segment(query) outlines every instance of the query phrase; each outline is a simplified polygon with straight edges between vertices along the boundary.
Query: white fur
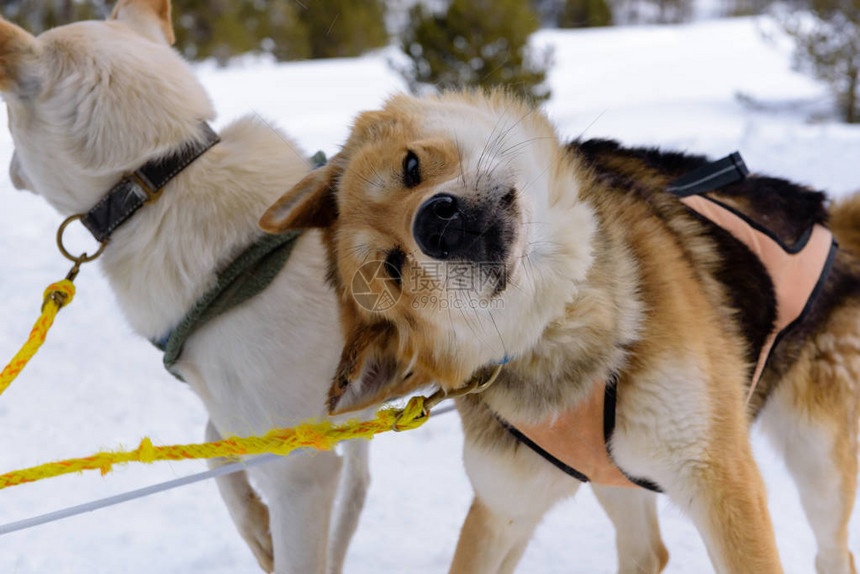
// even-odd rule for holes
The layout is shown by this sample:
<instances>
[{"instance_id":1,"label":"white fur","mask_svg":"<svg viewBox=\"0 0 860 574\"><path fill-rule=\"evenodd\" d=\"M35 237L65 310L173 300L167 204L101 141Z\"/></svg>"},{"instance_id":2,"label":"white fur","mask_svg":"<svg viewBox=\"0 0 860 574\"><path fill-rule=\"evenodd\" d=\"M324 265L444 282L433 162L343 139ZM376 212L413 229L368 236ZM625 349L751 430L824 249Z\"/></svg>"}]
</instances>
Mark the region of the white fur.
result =
<instances>
[{"instance_id":1,"label":"white fur","mask_svg":"<svg viewBox=\"0 0 860 574\"><path fill-rule=\"evenodd\" d=\"M550 321L563 314L565 306L576 296L578 283L583 280L592 260L591 240L595 231L594 217L590 208L577 199L578 185L572 177L556 180L552 177L561 158L559 141L547 123L523 107L490 109L422 100L422 135L443 137L456 142L461 161L459 178L432 188L428 195L440 193L468 196L478 189L516 189L518 207L521 211L520 234L511 249L511 263L507 280L513 286L504 291L491 308L469 308L470 313L452 313L445 309L436 314L435 321L448 336L447 347L450 353L469 360L471 370L515 356L533 347ZM455 291L442 294L450 300L459 297L486 298L488 293ZM433 260L414 248L414 256L419 264L432 264Z\"/></svg>"},{"instance_id":2,"label":"white fur","mask_svg":"<svg viewBox=\"0 0 860 574\"><path fill-rule=\"evenodd\" d=\"M518 448L514 456L507 452L492 451L467 440L464 444L464 462L467 473L475 491L476 500L489 509L492 515L484 523L479 548L480 560L469 565L469 574L505 574L513 572L537 525L545 513L564 497L571 496L578 490L580 484L544 461L534 452L526 448ZM454 570L464 566L455 564ZM462 548L458 548L458 554L462 552Z\"/></svg>"},{"instance_id":3,"label":"white fur","mask_svg":"<svg viewBox=\"0 0 860 574\"><path fill-rule=\"evenodd\" d=\"M658 574L663 566L661 562L666 559L667 554L661 540L658 522L655 493L642 489L633 489L592 485L592 489L597 499L612 521L616 529L616 542L618 561L618 574Z\"/></svg>"},{"instance_id":4,"label":"white fur","mask_svg":"<svg viewBox=\"0 0 860 574\"><path fill-rule=\"evenodd\" d=\"M690 358L685 358L679 354L664 360L659 366L642 375L641 383L624 390L625 395L616 412L617 424L612 443L613 457L620 467L636 476L649 476L670 491L682 491L690 484L690 475L696 471L693 461L706 461L710 422L714 416L708 396L707 381L702 369ZM684 499L693 493L685 492L679 498ZM683 387L684 393L676 392Z\"/></svg>"},{"instance_id":5,"label":"white fur","mask_svg":"<svg viewBox=\"0 0 860 574\"><path fill-rule=\"evenodd\" d=\"M841 519L846 507L841 481L841 475L832 457L834 447L832 434L819 426L810 418L800 419L791 403L794 398L787 384L777 389L761 414L763 428L774 446L785 457L786 465L797 485L803 508L817 543L816 570L817 574L851 574L851 557L846 548L836 542L840 540L839 531Z\"/></svg>"},{"instance_id":6,"label":"white fur","mask_svg":"<svg viewBox=\"0 0 860 574\"><path fill-rule=\"evenodd\" d=\"M582 484L545 462L529 448L518 448L512 457L510 451L494 451L467 440L464 444L464 459L466 470L478 500L492 511L494 520L485 526L493 533L483 537L481 552L489 557L480 563L481 570L469 574L492 574L512 572L540 520L549 509L563 499L574 495ZM666 551L661 542L657 518L655 494L645 490L594 486L594 492L615 526L618 555L618 574L659 574Z\"/></svg>"},{"instance_id":7,"label":"white fur","mask_svg":"<svg viewBox=\"0 0 860 574\"><path fill-rule=\"evenodd\" d=\"M512 520L532 521L536 524L540 517L562 498L575 494L581 484L545 462L538 454L527 448L519 448L512 458L508 452L496 452L479 446L467 440L464 444L464 458L466 471L474 488L484 502L506 518Z\"/></svg>"},{"instance_id":8,"label":"white fur","mask_svg":"<svg viewBox=\"0 0 860 574\"><path fill-rule=\"evenodd\" d=\"M210 100L183 60L169 48L149 17L141 19L136 2L126 2L117 21L77 24L55 29L34 40L39 56L30 71L42 79L40 96L31 100L6 93L16 153L11 172L17 185L29 185L65 215L87 211L127 172L197 136L199 123L214 116ZM146 206L113 235L102 258L103 268L133 329L146 338L163 337L213 284L216 272L259 236L257 222L264 209L306 173L310 166L293 143L261 122L245 118L224 129L221 142L169 183L158 203ZM298 241L288 265L267 290L250 301L209 323L189 340L177 367L208 408L213 426L209 435L260 434L275 426L289 426L309 418L325 416L325 396L342 346L334 295L325 282L325 256L318 233L307 233ZM336 546L327 548L331 509L340 478L341 457L329 452L293 456L249 471L269 508L275 571L282 573L315 573L339 571L367 489L366 445L353 445L355 463L341 485L351 498L333 524ZM259 507L248 507L250 487L239 475L220 482L232 515L263 566L271 565L268 523L261 523Z\"/></svg>"}]
</instances>

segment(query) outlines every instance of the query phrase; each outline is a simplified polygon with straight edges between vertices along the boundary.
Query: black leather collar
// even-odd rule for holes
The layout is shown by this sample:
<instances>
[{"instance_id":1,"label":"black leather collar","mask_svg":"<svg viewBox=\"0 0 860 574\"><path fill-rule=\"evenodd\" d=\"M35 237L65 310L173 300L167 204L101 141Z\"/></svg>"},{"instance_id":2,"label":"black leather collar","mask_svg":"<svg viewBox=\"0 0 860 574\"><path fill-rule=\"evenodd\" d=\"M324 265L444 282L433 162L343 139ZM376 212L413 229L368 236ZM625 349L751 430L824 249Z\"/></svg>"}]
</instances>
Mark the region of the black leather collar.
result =
<instances>
[{"instance_id":1,"label":"black leather collar","mask_svg":"<svg viewBox=\"0 0 860 574\"><path fill-rule=\"evenodd\" d=\"M123 179L108 192L106 196L80 219L83 224L99 242L105 242L116 229L144 205L157 199L168 182L221 140L208 124L203 123L201 127L204 139L185 144L177 151L172 154L149 162Z\"/></svg>"}]
</instances>

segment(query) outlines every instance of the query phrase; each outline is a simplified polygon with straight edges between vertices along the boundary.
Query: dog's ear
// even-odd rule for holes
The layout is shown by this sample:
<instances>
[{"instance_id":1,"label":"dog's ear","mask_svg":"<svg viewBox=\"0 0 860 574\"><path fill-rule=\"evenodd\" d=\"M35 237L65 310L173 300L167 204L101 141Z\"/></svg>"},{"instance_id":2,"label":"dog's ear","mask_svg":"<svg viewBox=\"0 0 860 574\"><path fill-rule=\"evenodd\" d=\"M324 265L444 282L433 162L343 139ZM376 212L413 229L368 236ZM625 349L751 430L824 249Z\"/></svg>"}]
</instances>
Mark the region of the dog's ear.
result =
<instances>
[{"instance_id":1,"label":"dog's ear","mask_svg":"<svg viewBox=\"0 0 860 574\"><path fill-rule=\"evenodd\" d=\"M401 115L385 110L362 111L355 119L351 131L348 146L353 143L359 144L361 142L377 139L388 136L390 131L396 126L405 121Z\"/></svg>"},{"instance_id":2,"label":"dog's ear","mask_svg":"<svg viewBox=\"0 0 860 574\"><path fill-rule=\"evenodd\" d=\"M408 372L399 365L397 354L397 336L393 325L386 323L379 323L374 325L359 327L348 335L339 366L328 396L328 407L330 414L340 414L380 404L389 398L401 396L429 383L416 375Z\"/></svg>"},{"instance_id":3,"label":"dog's ear","mask_svg":"<svg viewBox=\"0 0 860 574\"><path fill-rule=\"evenodd\" d=\"M166 42L171 45L176 41L171 19L171 0L119 0L112 13L111 18L129 23L141 34L154 41Z\"/></svg>"},{"instance_id":4,"label":"dog's ear","mask_svg":"<svg viewBox=\"0 0 860 574\"><path fill-rule=\"evenodd\" d=\"M260 228L269 233L280 233L293 229L326 228L334 224L337 218L336 186L342 171L341 164L342 158L336 155L328 165L314 170L268 208L259 221Z\"/></svg>"},{"instance_id":5,"label":"dog's ear","mask_svg":"<svg viewBox=\"0 0 860 574\"><path fill-rule=\"evenodd\" d=\"M269 233L279 233L293 229L326 228L331 226L337 221L337 186L351 155L367 141L386 137L392 128L402 122L401 116L382 110L361 113L355 120L349 138L342 151L333 157L327 165L312 172L286 193L264 213L259 223L260 228Z\"/></svg>"},{"instance_id":6,"label":"dog's ear","mask_svg":"<svg viewBox=\"0 0 860 574\"><path fill-rule=\"evenodd\" d=\"M35 37L26 31L0 17L0 91L9 94L14 94L24 97L31 97L37 94L41 86L38 73L38 60L37 41Z\"/></svg>"}]
</instances>

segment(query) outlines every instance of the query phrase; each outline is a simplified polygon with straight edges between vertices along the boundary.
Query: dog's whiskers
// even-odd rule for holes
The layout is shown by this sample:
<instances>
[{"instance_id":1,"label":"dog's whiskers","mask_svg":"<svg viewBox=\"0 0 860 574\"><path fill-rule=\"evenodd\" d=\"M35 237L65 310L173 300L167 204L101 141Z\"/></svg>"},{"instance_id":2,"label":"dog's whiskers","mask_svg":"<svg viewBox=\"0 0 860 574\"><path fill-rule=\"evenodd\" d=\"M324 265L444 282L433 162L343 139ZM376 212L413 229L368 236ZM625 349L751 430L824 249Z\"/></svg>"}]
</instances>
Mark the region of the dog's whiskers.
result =
<instances>
[{"instance_id":1,"label":"dog's whiskers","mask_svg":"<svg viewBox=\"0 0 860 574\"><path fill-rule=\"evenodd\" d=\"M301 156L295 148L293 143L288 140L283 134L283 133L274 126L256 111L252 111L254 117L266 126L280 139L285 143L288 144L288 147L293 154L304 161L308 161L306 157Z\"/></svg>"},{"instance_id":2,"label":"dog's whiskers","mask_svg":"<svg viewBox=\"0 0 860 574\"><path fill-rule=\"evenodd\" d=\"M504 353L504 357L508 357L508 349L503 337L499 329L492 312L492 309L488 309L488 315L498 336Z\"/></svg>"},{"instance_id":3,"label":"dog's whiskers","mask_svg":"<svg viewBox=\"0 0 860 574\"><path fill-rule=\"evenodd\" d=\"M382 189L385 185L386 178L384 177L378 172L373 164L370 164L370 168L376 184L378 188Z\"/></svg>"},{"instance_id":4,"label":"dog's whiskers","mask_svg":"<svg viewBox=\"0 0 860 574\"><path fill-rule=\"evenodd\" d=\"M376 179L372 180L361 174L356 174L359 179L370 186L378 190L384 189L384 183Z\"/></svg>"},{"instance_id":5,"label":"dog's whiskers","mask_svg":"<svg viewBox=\"0 0 860 574\"><path fill-rule=\"evenodd\" d=\"M517 148L523 147L536 141L545 140L554 140L555 138L551 136L540 136L538 137L530 138L521 142L512 145L499 152L499 156L503 157L510 153L518 153L522 151Z\"/></svg>"},{"instance_id":6,"label":"dog's whiskers","mask_svg":"<svg viewBox=\"0 0 860 574\"><path fill-rule=\"evenodd\" d=\"M498 118L485 143L477 162L475 170L477 175L475 186L476 192L480 181L481 166L489 147L494 140L494 136L500 124L506 116L502 113Z\"/></svg>"},{"instance_id":7,"label":"dog's whiskers","mask_svg":"<svg viewBox=\"0 0 860 574\"><path fill-rule=\"evenodd\" d=\"M595 125L603 116L611 108L607 107L590 123L586 127L579 135L576 139L581 139L589 129Z\"/></svg>"},{"instance_id":8,"label":"dog's whiskers","mask_svg":"<svg viewBox=\"0 0 860 574\"><path fill-rule=\"evenodd\" d=\"M521 192L525 192L529 187L545 175L554 165L555 161L559 160L553 160L537 175L524 185Z\"/></svg>"}]
</instances>

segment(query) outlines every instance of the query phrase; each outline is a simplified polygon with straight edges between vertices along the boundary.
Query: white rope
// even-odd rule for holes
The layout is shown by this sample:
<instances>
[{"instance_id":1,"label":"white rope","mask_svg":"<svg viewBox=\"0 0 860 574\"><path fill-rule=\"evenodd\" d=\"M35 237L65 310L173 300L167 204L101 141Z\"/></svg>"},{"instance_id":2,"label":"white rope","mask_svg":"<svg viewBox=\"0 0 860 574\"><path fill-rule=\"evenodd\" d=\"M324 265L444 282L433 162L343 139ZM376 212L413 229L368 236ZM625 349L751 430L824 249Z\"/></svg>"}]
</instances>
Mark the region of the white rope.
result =
<instances>
[{"instance_id":1,"label":"white rope","mask_svg":"<svg viewBox=\"0 0 860 574\"><path fill-rule=\"evenodd\" d=\"M46 524L74 516L90 512L198 482L238 472L270 462L281 456L273 454L263 454L246 460L221 466L207 471L168 481L75 506L9 523L0 526L0 536ZM437 416L451 412L456 408L453 404L433 410L433 415Z\"/></svg>"},{"instance_id":2,"label":"white rope","mask_svg":"<svg viewBox=\"0 0 860 574\"><path fill-rule=\"evenodd\" d=\"M263 454L244 461L229 464L203 472L180 478L75 506L10 523L0 526L0 536L67 518L154 494L212 478L237 472L272 461L279 456L274 454Z\"/></svg>"}]
</instances>

